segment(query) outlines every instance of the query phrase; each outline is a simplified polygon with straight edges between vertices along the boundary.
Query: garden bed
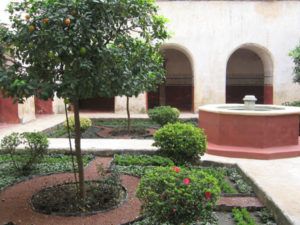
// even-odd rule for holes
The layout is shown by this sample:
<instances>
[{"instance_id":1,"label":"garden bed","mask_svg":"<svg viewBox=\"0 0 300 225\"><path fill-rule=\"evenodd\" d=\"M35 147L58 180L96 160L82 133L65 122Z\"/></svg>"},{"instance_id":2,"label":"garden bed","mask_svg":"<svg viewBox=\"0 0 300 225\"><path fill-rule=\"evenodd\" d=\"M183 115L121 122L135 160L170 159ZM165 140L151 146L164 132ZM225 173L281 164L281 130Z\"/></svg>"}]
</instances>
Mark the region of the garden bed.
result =
<instances>
[{"instance_id":1,"label":"garden bed","mask_svg":"<svg viewBox=\"0 0 300 225\"><path fill-rule=\"evenodd\" d=\"M152 137L156 130L160 128L160 125L148 119L131 119L131 131L129 134L127 131L127 119L92 119L92 126L82 133L82 138L124 138L128 139L129 138L148 139ZM67 131L62 123L47 129L42 132L49 138L68 138ZM192 123L197 127L198 119L182 119L179 121L185 122ZM72 139L74 136L74 134L71 134Z\"/></svg>"},{"instance_id":2,"label":"garden bed","mask_svg":"<svg viewBox=\"0 0 300 225\"><path fill-rule=\"evenodd\" d=\"M198 170L204 170L218 179L218 184L222 190L220 202L215 210L213 214L214 224L228 225L237 223L238 217L246 220L249 216L243 216L243 212L233 214L231 210L235 207L242 208L246 208L248 213L256 222L251 224L275 224L271 216L263 206L257 207L253 207L253 205L244 205L241 207L238 202L233 205L221 203L224 198L255 198L255 194L251 186L244 180L242 176L235 167L226 167L222 165L208 167L200 164L192 166ZM117 169L122 174L127 174L122 176L122 183L125 183L124 187L129 189L129 200L122 206L118 207L118 215L121 215L124 209L133 210L133 204L140 207L140 203L132 203L133 196L139 182L139 178L143 176L147 170L158 166L167 167L173 167L174 163L169 159L156 156L143 156L137 155L133 156L127 155L115 155L114 160L99 158L97 163L101 163L103 159L105 159L105 167L107 167L108 172L113 169ZM88 217L77 217L77 219L69 219L69 222L61 217L57 219L51 215L47 217L50 224L77 224L76 222L88 224L94 224L100 218L106 218L98 224L130 224L134 225L147 224L154 219L144 215L134 219L138 215L138 210L134 211L136 216L131 215L131 219L126 221L120 216L120 222L116 222L108 223L110 214L114 218L113 209L112 211L94 215L94 219L92 223L88 222ZM48 162L55 161L56 165L52 167L48 165L47 168L51 167L53 169L46 169L47 173L52 172L57 172L70 171L70 167L63 169L58 169L64 164L69 164L70 160L69 156L55 154L48 158ZM8 185L17 182L20 184L11 186L8 189L16 187L20 188L23 185L36 185L42 183L36 180L33 176L45 174L44 169L39 170L37 170L29 176L32 179L20 177L5 184ZM6 155L0 155L0 168L9 168L9 163ZM47 182L47 178L51 176L45 176L41 177L48 186L56 185L56 175L52 175L52 182ZM37 193L39 188L32 186L30 189L23 188L24 192L20 195L26 195L27 190L33 192L29 196ZM94 171L93 174L97 173L95 169L96 162L92 162L85 173L89 174L89 171ZM5 195L0 197L6 201L0 203L5 207L7 202L9 208L9 202ZM86 166L93 157L88 155L85 160ZM10 180L5 177L6 173L2 173L1 180ZM88 179L92 179L96 175L87 175ZM202 223L196 220L193 225L199 225ZM29 215L27 220L23 220L33 223ZM2 221L1 219L0 224L7 223L10 220ZM42 163L36 168L43 168ZM18 224L18 220L14 220L13 223ZM57 159L63 159L59 164ZM28 180L20 183L20 180ZM11 205L10 207L18 207L15 205ZM33 214L39 218L38 214ZM41 213L41 218L45 218ZM133 180L132 176L137 177ZM3 188L0 194L4 192ZM45 189L47 186L42 185ZM133 185L136 188L132 189ZM130 206L125 206L130 203ZM129 211L126 214L130 215ZM62 164L61 166L57 165Z\"/></svg>"}]
</instances>

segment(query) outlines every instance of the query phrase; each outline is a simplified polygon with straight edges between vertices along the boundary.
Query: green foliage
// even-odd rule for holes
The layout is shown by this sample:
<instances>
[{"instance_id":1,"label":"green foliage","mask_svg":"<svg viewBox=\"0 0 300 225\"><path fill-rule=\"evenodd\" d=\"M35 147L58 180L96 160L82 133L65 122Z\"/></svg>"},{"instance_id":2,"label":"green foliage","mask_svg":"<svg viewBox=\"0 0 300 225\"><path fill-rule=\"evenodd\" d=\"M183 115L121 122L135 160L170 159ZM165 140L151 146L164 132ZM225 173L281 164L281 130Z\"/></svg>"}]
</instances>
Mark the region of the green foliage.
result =
<instances>
[{"instance_id":1,"label":"green foliage","mask_svg":"<svg viewBox=\"0 0 300 225\"><path fill-rule=\"evenodd\" d=\"M131 165L150 166L172 166L175 164L174 163L171 159L158 156L137 155L121 155L115 154L114 156L114 160L113 162L117 165L125 166L127 165Z\"/></svg>"},{"instance_id":2,"label":"green foliage","mask_svg":"<svg viewBox=\"0 0 300 225\"><path fill-rule=\"evenodd\" d=\"M249 213L246 208L243 208L240 210L236 208L233 208L232 212L233 214L234 219L236 220L238 225L255 225L257 224L255 219L249 215Z\"/></svg>"},{"instance_id":3,"label":"green foliage","mask_svg":"<svg viewBox=\"0 0 300 225\"><path fill-rule=\"evenodd\" d=\"M119 127L123 127L127 126L127 120L119 119L115 119L113 120L98 120L92 121L93 125L98 125L111 126L115 127L115 126ZM156 127L159 125L153 121L149 120L132 120L131 122L131 126L134 127Z\"/></svg>"},{"instance_id":4,"label":"green foliage","mask_svg":"<svg viewBox=\"0 0 300 225\"><path fill-rule=\"evenodd\" d=\"M206 137L204 134L204 130L196 127L192 124L188 123L184 124L177 122L173 124L168 124L163 127L156 132L153 137L155 141L153 145L160 148L157 153L162 156L168 157L174 161L176 165L181 165L188 162L192 163L200 159L200 156L203 156L206 151L207 142L206 141Z\"/></svg>"},{"instance_id":5,"label":"green foliage","mask_svg":"<svg viewBox=\"0 0 300 225\"><path fill-rule=\"evenodd\" d=\"M87 129L91 127L92 123L92 121L88 118L81 116L80 119L80 128L81 132L85 132ZM75 131L75 121L74 116L69 116L68 118L70 131L73 132ZM64 121L64 126L67 131L67 121Z\"/></svg>"},{"instance_id":6,"label":"green foliage","mask_svg":"<svg viewBox=\"0 0 300 225\"><path fill-rule=\"evenodd\" d=\"M243 178L237 171L235 168L230 168L232 169L228 169L229 177L229 179L235 183L237 188L240 193L252 193L253 191L252 187L245 182Z\"/></svg>"},{"instance_id":7,"label":"green foliage","mask_svg":"<svg viewBox=\"0 0 300 225\"><path fill-rule=\"evenodd\" d=\"M111 166L116 169L122 174L126 174L134 176L140 177L144 176L147 171L155 167L153 166L146 166L132 165L124 166L116 165Z\"/></svg>"},{"instance_id":8,"label":"green foliage","mask_svg":"<svg viewBox=\"0 0 300 225\"><path fill-rule=\"evenodd\" d=\"M63 172L67 172L72 171L72 161L71 156L60 154L55 154L51 153L53 154L46 155L37 163L35 168L25 175L20 173L19 171L14 168L13 162L9 154L0 154L0 189L8 185L15 183L24 179L29 176L39 175L51 173ZM83 162L85 166L95 157L92 155L83 155ZM25 157L27 153L21 152L17 155L16 155L14 160L19 160Z\"/></svg>"},{"instance_id":9,"label":"green foliage","mask_svg":"<svg viewBox=\"0 0 300 225\"><path fill-rule=\"evenodd\" d=\"M12 160L15 167L20 173L25 174L29 173L35 166L44 156L47 151L48 146L48 142L47 137L42 134L38 132L25 132L20 134L18 133L13 133L10 135L4 137L1 141L1 148L9 152ZM25 151L22 155L22 157L19 157L19 153L17 151L17 147L24 144Z\"/></svg>"},{"instance_id":10,"label":"green foliage","mask_svg":"<svg viewBox=\"0 0 300 225\"><path fill-rule=\"evenodd\" d=\"M294 72L294 82L299 83L300 83L300 45L296 46L296 48L292 50L289 54L293 59L295 65Z\"/></svg>"},{"instance_id":11,"label":"green foliage","mask_svg":"<svg viewBox=\"0 0 300 225\"><path fill-rule=\"evenodd\" d=\"M136 194L138 198L143 200L142 210L150 216L154 216L159 224L166 222L173 224L189 223L195 221L199 218L203 221L210 221L212 211L215 206L220 190L217 184L217 180L213 177L203 171L193 169L189 170L184 168L170 167L157 167L147 172L142 178Z\"/></svg>"},{"instance_id":12,"label":"green foliage","mask_svg":"<svg viewBox=\"0 0 300 225\"><path fill-rule=\"evenodd\" d=\"M294 101L292 102L285 102L281 105L290 106L295 106L300 107L300 101Z\"/></svg>"},{"instance_id":13,"label":"green foliage","mask_svg":"<svg viewBox=\"0 0 300 225\"><path fill-rule=\"evenodd\" d=\"M1 70L0 86L4 88L3 91L8 91L8 97L16 97L19 102L23 102L23 93L28 97L33 95L45 100L53 97L56 92L59 97L67 99L72 103L79 99L90 98L99 96L136 95L142 91L154 89L156 85L160 83L164 77L163 60L159 52L159 48L165 39L169 37L165 27L166 19L157 14L157 6L154 5L154 1L147 1L131 0L119 1L63 0L46 1L42 0L31 0L18 3L11 3L8 9L12 27L0 29L1 54L0 66ZM6 62L5 51L11 55L13 65L6 70ZM67 19L71 20L69 24L65 23ZM43 21L48 18L48 22ZM28 20L25 16L29 16ZM25 68L22 64L26 64Z\"/></svg>"},{"instance_id":14,"label":"green foliage","mask_svg":"<svg viewBox=\"0 0 300 225\"><path fill-rule=\"evenodd\" d=\"M175 123L178 119L180 113L179 110L170 106L158 106L148 110L148 115L150 119L156 122L162 126L168 123Z\"/></svg>"},{"instance_id":15,"label":"green foliage","mask_svg":"<svg viewBox=\"0 0 300 225\"><path fill-rule=\"evenodd\" d=\"M24 103L25 98L32 96L45 100L57 96L66 100L74 106L74 113L78 119L79 111L79 100L97 97L123 95L132 96L146 90L151 90L156 85L161 82L164 76L162 57L159 52L159 48L165 39L169 36L165 28L166 18L157 14L158 8L152 0L113 0L109 1L91 0L25 0L21 2L12 2L7 9L10 14L10 27L1 29L0 36L0 86L3 96L14 98L16 102ZM76 155L79 166L80 194L84 198L84 189L83 170L81 160L79 121L76 119L75 145ZM4 52L8 52L11 58L6 57Z\"/></svg>"},{"instance_id":16,"label":"green foliage","mask_svg":"<svg viewBox=\"0 0 300 225\"><path fill-rule=\"evenodd\" d=\"M209 168L201 168L201 170L209 174L215 178L216 178L218 182L218 186L219 186L223 194L224 193L237 193L237 191L231 187L227 181L226 182L227 170L224 168L211 168L207 167Z\"/></svg>"},{"instance_id":17,"label":"green foliage","mask_svg":"<svg viewBox=\"0 0 300 225\"><path fill-rule=\"evenodd\" d=\"M265 208L263 209L262 210L258 212L259 217L263 224L269 225L273 225L277 224L275 222L274 216Z\"/></svg>"}]
</instances>

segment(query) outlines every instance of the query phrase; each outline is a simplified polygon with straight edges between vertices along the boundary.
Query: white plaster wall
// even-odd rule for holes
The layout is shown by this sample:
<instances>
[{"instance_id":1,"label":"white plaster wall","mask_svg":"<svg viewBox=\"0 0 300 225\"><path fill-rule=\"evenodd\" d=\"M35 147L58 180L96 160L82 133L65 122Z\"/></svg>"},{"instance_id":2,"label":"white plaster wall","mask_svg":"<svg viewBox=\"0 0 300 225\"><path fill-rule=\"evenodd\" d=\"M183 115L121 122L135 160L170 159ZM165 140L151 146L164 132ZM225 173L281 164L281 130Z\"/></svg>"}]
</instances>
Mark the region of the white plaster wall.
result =
<instances>
[{"instance_id":1,"label":"white plaster wall","mask_svg":"<svg viewBox=\"0 0 300 225\"><path fill-rule=\"evenodd\" d=\"M65 113L64 102L65 101L61 98L58 98L55 94L53 104L53 110L54 114L61 114Z\"/></svg>"},{"instance_id":2,"label":"white plaster wall","mask_svg":"<svg viewBox=\"0 0 300 225\"><path fill-rule=\"evenodd\" d=\"M225 103L226 71L227 61L232 53L241 45L249 43L254 43L267 49L271 54L274 66L273 71L274 103L279 104L285 101L291 101L297 99L300 91L300 87L292 82L293 64L292 59L288 56L288 52L298 44L300 39L300 1L181 1L162 1L158 3L161 13L170 20L168 27L174 36L167 42L173 44L182 46L190 53L193 60L194 82L194 108L196 109L201 105L211 103Z\"/></svg>"},{"instance_id":3,"label":"white plaster wall","mask_svg":"<svg viewBox=\"0 0 300 225\"><path fill-rule=\"evenodd\" d=\"M146 94L144 93L142 94L141 94L137 97L133 97L129 99L129 105L130 113L134 113L136 114L141 113L145 113L146 111ZM116 97L115 98L115 112L118 113L126 113L126 104L127 100L126 96L118 97L120 96Z\"/></svg>"},{"instance_id":4,"label":"white plaster wall","mask_svg":"<svg viewBox=\"0 0 300 225\"><path fill-rule=\"evenodd\" d=\"M26 99L26 101L22 104L18 104L18 115L20 119L21 123L25 123L36 119L35 112L35 106L34 97L30 97Z\"/></svg>"}]
</instances>

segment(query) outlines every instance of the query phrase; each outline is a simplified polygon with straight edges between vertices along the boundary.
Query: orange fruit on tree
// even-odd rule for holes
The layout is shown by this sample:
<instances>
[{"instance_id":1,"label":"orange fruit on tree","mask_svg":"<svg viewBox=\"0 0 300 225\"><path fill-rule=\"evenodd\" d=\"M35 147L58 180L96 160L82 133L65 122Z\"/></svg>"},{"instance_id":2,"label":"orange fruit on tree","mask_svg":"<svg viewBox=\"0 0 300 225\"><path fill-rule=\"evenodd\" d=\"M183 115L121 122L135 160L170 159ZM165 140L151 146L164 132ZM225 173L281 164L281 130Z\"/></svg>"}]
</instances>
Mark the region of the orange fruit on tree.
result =
<instances>
[{"instance_id":1,"label":"orange fruit on tree","mask_svg":"<svg viewBox=\"0 0 300 225\"><path fill-rule=\"evenodd\" d=\"M65 22L66 24L70 24L71 22L71 20L70 19L66 19Z\"/></svg>"},{"instance_id":2,"label":"orange fruit on tree","mask_svg":"<svg viewBox=\"0 0 300 225\"><path fill-rule=\"evenodd\" d=\"M70 14L73 16L77 15L76 14L76 12L71 12Z\"/></svg>"},{"instance_id":3,"label":"orange fruit on tree","mask_svg":"<svg viewBox=\"0 0 300 225\"><path fill-rule=\"evenodd\" d=\"M26 15L25 17L28 21L30 19L30 15Z\"/></svg>"},{"instance_id":4,"label":"orange fruit on tree","mask_svg":"<svg viewBox=\"0 0 300 225\"><path fill-rule=\"evenodd\" d=\"M46 17L43 21L45 22L43 23L48 23L49 21L48 17L47 19Z\"/></svg>"}]
</instances>

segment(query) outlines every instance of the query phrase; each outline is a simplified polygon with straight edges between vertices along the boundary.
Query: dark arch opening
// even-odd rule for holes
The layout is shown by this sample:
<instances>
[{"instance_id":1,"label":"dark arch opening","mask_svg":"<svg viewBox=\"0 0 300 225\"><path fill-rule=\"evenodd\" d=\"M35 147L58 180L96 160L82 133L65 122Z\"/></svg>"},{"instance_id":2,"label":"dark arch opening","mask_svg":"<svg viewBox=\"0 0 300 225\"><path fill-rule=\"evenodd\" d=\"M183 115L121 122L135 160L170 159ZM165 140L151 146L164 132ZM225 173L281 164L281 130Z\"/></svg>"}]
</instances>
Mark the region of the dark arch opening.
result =
<instances>
[{"instance_id":1,"label":"dark arch opening","mask_svg":"<svg viewBox=\"0 0 300 225\"><path fill-rule=\"evenodd\" d=\"M256 52L251 50L247 48L240 48L233 53L230 57L227 63L226 78L226 103L243 103L243 97L246 95L255 95L257 99L258 99L256 103L261 104L271 104L273 100L273 95L272 97L273 90L271 82L266 73L264 63L262 59Z\"/></svg>"},{"instance_id":2,"label":"dark arch opening","mask_svg":"<svg viewBox=\"0 0 300 225\"><path fill-rule=\"evenodd\" d=\"M157 106L169 105L177 108L181 111L186 111L190 112L193 111L193 74L191 64L187 56L182 52L178 50L174 49L164 49L163 52L165 61L166 79L164 83L160 86L157 91L148 93L148 109Z\"/></svg>"}]
</instances>

